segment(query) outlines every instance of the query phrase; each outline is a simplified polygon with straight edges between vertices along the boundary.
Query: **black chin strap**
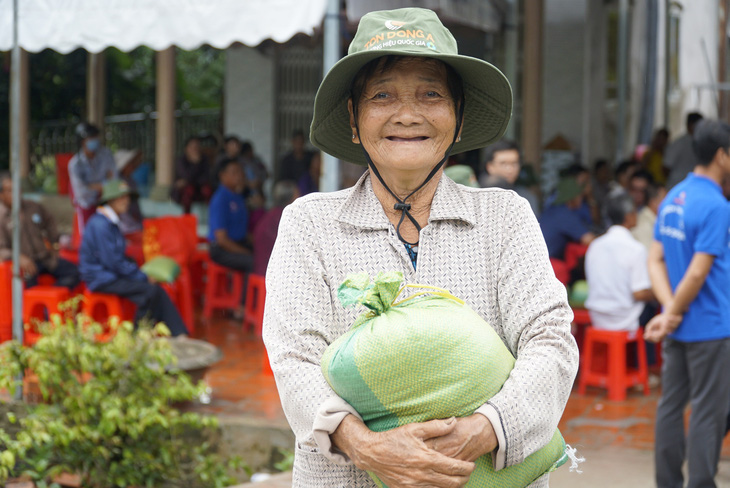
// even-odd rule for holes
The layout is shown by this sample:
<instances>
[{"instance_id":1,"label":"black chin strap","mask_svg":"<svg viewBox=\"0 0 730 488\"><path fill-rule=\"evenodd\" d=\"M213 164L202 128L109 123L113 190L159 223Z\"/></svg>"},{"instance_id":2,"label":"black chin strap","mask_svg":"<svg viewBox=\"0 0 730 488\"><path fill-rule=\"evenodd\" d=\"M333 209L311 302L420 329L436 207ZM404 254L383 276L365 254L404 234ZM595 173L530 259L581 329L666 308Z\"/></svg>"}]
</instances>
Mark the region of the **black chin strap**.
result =
<instances>
[{"instance_id":1,"label":"black chin strap","mask_svg":"<svg viewBox=\"0 0 730 488\"><path fill-rule=\"evenodd\" d=\"M400 241L411 246L417 246L419 241L412 243L403 238L400 232L400 228L407 217L420 234L421 228L417 221L410 212L411 205L405 202L426 185L446 163L453 147L457 140L461 127L464 109L464 101L462 98L459 108L454 135L452 142L445 152L444 156L434 167L423 182L405 198L401 199L391 190L382 177L367 151L362 144L362 138L360 138L359 125L355 122L355 129L360 140L362 149L369 168L378 179L383 186L393 197L398 202L394 204L394 209L402 212L398 225L396 227L396 232ZM353 104L354 118L357 122L356 104Z\"/></svg>"}]
</instances>

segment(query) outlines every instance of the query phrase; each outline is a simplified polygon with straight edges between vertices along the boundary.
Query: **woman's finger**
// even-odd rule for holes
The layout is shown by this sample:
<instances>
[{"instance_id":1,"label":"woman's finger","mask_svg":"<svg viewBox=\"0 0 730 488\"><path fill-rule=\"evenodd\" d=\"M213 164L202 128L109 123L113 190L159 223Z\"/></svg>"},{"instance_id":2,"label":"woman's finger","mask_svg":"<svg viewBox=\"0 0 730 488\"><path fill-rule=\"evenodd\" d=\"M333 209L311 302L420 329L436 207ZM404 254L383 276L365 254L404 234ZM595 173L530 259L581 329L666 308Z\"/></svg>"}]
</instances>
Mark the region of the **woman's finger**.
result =
<instances>
[{"instance_id":1,"label":"woman's finger","mask_svg":"<svg viewBox=\"0 0 730 488\"><path fill-rule=\"evenodd\" d=\"M457 423L454 417L447 419L437 419L421 423L411 424L407 427L411 428L411 433L417 437L425 441L425 440L446 435L453 431Z\"/></svg>"}]
</instances>

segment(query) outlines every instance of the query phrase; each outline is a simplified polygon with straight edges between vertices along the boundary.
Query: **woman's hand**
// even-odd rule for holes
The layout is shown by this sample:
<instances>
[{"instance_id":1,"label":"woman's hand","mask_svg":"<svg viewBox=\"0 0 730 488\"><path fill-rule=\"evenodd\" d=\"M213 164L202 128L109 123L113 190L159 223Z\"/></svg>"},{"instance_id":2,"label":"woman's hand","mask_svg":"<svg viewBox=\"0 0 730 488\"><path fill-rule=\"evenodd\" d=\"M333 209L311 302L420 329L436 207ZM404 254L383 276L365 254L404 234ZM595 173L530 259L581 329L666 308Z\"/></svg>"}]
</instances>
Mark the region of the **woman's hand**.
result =
<instances>
[{"instance_id":1,"label":"woman's hand","mask_svg":"<svg viewBox=\"0 0 730 488\"><path fill-rule=\"evenodd\" d=\"M456 419L456 426L451 432L445 435L426 440L426 445L434 450L452 458L472 462L483 455L492 451L497 447L497 439L491 422L483 415L476 413L470 416Z\"/></svg>"},{"instance_id":2,"label":"woman's hand","mask_svg":"<svg viewBox=\"0 0 730 488\"><path fill-rule=\"evenodd\" d=\"M429 448L425 443L426 439L445 438L458 426L455 419L437 420L421 423L409 424L389 431L378 433L370 431L361 421L349 414L331 436L333 444L348 455L358 468L375 473L384 484L392 488L415 486L429 488L458 488L465 485L475 467L474 463L451 458Z\"/></svg>"}]
</instances>

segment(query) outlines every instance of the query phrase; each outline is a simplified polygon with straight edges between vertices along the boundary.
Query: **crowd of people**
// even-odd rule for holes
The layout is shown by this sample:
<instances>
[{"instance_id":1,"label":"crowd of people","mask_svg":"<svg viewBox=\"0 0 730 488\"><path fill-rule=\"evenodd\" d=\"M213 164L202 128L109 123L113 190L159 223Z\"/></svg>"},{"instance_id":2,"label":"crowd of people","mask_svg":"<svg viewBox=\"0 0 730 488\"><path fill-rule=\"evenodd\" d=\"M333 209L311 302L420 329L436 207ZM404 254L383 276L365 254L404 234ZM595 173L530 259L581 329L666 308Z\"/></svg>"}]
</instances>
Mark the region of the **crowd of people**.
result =
<instances>
[{"instance_id":1,"label":"crowd of people","mask_svg":"<svg viewBox=\"0 0 730 488\"><path fill-rule=\"evenodd\" d=\"M83 122L76 127L78 150L69 163L70 196L74 210L74 235L79 236L76 263L60 256L61 241L54 217L42 204L24 198L21 203L21 241L20 264L26 289L37 285L40 274L52 276L56 285L78 292L81 282L90 291L116 295L131 300L137 307L136 321L147 319L166 322L173 335L187 334L188 330L177 309L158 282L144 273L129 251L131 246L141 242L143 216L140 209L133 171L142 164L143 154L137 150L120 150L114 153L102 143L99 127ZM266 208L266 184L270 174L250 144L231 134L225 137L220 153L214 156L200 137L190 137L184 142L183 151L175 164L175 177L170 193L171 199L180 205L184 213L190 213L193 204L198 201L208 206L208 241L211 260L234 271L264 275L277 235L278 224L284 208L301 195L319 190L319 154L305 149L303 132L297 130L292 136L292 150L282 158L277 177L272 189L271 208ZM0 173L0 261L12 258L12 181L9 173ZM233 314L242 314L242 307Z\"/></svg>"}]
</instances>

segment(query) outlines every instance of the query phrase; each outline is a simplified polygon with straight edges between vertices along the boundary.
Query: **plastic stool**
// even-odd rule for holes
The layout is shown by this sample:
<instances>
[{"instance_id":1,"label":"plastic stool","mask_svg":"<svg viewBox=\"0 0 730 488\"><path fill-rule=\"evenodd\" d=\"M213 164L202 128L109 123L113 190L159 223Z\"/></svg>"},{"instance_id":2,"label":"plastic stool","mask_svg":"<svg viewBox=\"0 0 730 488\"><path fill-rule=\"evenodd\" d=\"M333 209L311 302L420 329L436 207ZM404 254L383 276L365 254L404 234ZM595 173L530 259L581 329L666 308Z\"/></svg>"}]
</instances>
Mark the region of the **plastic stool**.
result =
<instances>
[{"instance_id":1,"label":"plastic stool","mask_svg":"<svg viewBox=\"0 0 730 488\"><path fill-rule=\"evenodd\" d=\"M110 317L115 316L123 320L133 320L135 315L136 307L132 302L116 295L91 292L87 290L84 293L83 312L92 319L103 326L107 323ZM113 334L109 329L105 328L103 332L96 337L99 341L105 341L111 338Z\"/></svg>"},{"instance_id":2,"label":"plastic stool","mask_svg":"<svg viewBox=\"0 0 730 488\"><path fill-rule=\"evenodd\" d=\"M3 305L0 305L0 343L7 341L12 340L12 263L9 261L2 261L0 264L0 303Z\"/></svg>"},{"instance_id":3,"label":"plastic stool","mask_svg":"<svg viewBox=\"0 0 730 488\"><path fill-rule=\"evenodd\" d=\"M582 358L578 393L584 394L588 385L608 388L608 399L614 401L623 401L626 397L626 389L638 385L643 385L644 394L649 396L648 371L645 344L641 330L633 332L599 330L589 326L586 330ZM635 343L638 354L638 368L628 368L626 351L628 343ZM600 368L597 360L599 356L597 346L604 343L607 348L607 363L605 368Z\"/></svg>"},{"instance_id":4,"label":"plastic stool","mask_svg":"<svg viewBox=\"0 0 730 488\"><path fill-rule=\"evenodd\" d=\"M69 293L68 289L62 287L42 286L37 286L23 291L23 323L25 324L24 343L29 346L34 344L43 336L31 324L32 318L41 321L49 320L51 315L56 314L63 315L61 308L61 304L69 300ZM47 311L48 317L43 314Z\"/></svg>"},{"instance_id":5,"label":"plastic stool","mask_svg":"<svg viewBox=\"0 0 730 488\"><path fill-rule=\"evenodd\" d=\"M193 304L190 298L192 293L191 288L192 288L189 271L183 267L180 274L174 283L159 283L166 292L177 309L187 329L190 336L194 335L195 331L195 318Z\"/></svg>"},{"instance_id":6,"label":"plastic stool","mask_svg":"<svg viewBox=\"0 0 730 488\"><path fill-rule=\"evenodd\" d=\"M244 328L250 326L258 336L262 336L262 328L266 293L265 288L265 277L260 275L252 274L248 274L243 324Z\"/></svg>"},{"instance_id":7,"label":"plastic stool","mask_svg":"<svg viewBox=\"0 0 730 488\"><path fill-rule=\"evenodd\" d=\"M204 300L205 300L203 316L207 319L212 317L214 310L219 309L231 310L236 309L240 306L243 290L244 276L240 273L219 265L210 260L207 264L205 294Z\"/></svg>"},{"instance_id":8,"label":"plastic stool","mask_svg":"<svg viewBox=\"0 0 730 488\"><path fill-rule=\"evenodd\" d=\"M268 355L268 353L265 347L263 349L262 368L262 372L264 375L273 376L273 371L271 367Z\"/></svg>"}]
</instances>

